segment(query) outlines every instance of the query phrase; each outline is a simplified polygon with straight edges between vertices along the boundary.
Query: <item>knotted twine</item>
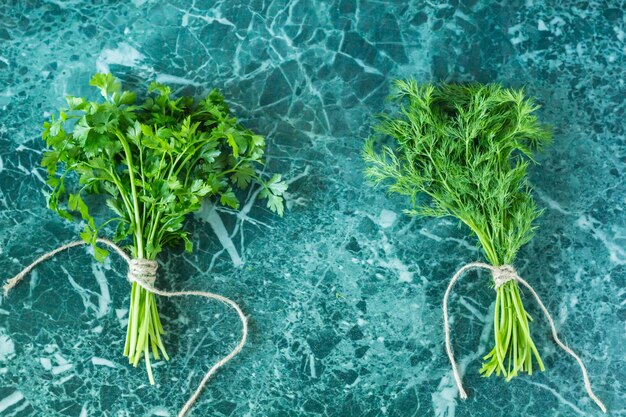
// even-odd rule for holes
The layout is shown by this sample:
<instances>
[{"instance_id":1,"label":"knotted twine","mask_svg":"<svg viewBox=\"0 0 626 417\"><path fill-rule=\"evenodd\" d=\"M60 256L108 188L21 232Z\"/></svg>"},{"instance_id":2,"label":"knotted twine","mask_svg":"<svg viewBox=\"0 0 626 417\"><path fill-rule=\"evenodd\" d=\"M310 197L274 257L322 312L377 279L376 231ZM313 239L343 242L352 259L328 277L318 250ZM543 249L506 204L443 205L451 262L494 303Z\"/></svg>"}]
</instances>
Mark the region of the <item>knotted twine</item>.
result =
<instances>
[{"instance_id":1,"label":"knotted twine","mask_svg":"<svg viewBox=\"0 0 626 417\"><path fill-rule=\"evenodd\" d=\"M177 415L179 417L183 417L191 408L198 398L207 382L216 371L236 356L242 349L246 342L248 331L247 319L240 307L233 301L221 295L202 291L163 291L154 287L158 265L155 260L139 259L132 259L125 251L108 239L98 238L97 242L107 245L116 251L127 263L129 267L127 277L130 282L134 282L150 293L165 297L196 296L217 300L231 307L237 312L242 324L242 335L238 344L230 353L214 364L204 376L195 391L190 397ZM87 244L83 241L75 241L62 246L44 254L12 278L7 281L3 288L5 296L40 263L67 249Z\"/></svg>"},{"instance_id":2,"label":"knotted twine","mask_svg":"<svg viewBox=\"0 0 626 417\"><path fill-rule=\"evenodd\" d=\"M548 321L550 325L553 337L558 346L574 358L577 362L582 372L585 388L589 396L600 408L605 413L607 413L607 409L601 401L593 392L586 368L580 357L570 348L559 339L554 321L552 317L538 295L529 283L520 277L514 267L510 265L495 266L480 262L474 262L465 265L456 272L450 281L444 296L443 305L446 351L450 361L455 381L462 399L468 399L467 394L463 388L459 371L451 348L448 309L448 299L452 289L457 280L467 271L474 269L486 269L491 271L494 281L496 291L503 285L510 281L518 282L528 289L534 297Z\"/></svg>"}]
</instances>

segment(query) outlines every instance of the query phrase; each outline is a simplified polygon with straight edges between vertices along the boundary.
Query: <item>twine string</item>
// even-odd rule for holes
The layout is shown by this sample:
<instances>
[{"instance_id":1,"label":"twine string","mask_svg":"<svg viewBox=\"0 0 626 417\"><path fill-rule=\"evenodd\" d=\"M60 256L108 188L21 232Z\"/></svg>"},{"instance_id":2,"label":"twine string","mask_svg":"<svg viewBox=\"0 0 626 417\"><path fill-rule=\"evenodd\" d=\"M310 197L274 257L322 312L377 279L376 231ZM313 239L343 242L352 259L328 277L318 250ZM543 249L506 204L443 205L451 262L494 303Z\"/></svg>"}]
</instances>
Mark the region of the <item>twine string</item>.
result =
<instances>
[{"instance_id":1,"label":"twine string","mask_svg":"<svg viewBox=\"0 0 626 417\"><path fill-rule=\"evenodd\" d=\"M557 345L576 360L582 372L585 388L589 396L605 414L607 409L600 399L593 392L587 370L581 358L559 338L553 318L536 292L530 284L518 275L517 271L510 265L495 266L480 262L474 262L465 265L456 272L450 281L444 296L443 305L445 342L446 346L446 351L450 361L455 381L459 390L459 394L462 399L467 399L467 394L463 388L459 371L452 351L448 310L448 300L453 286L464 273L473 269L485 269L491 271L494 281L496 290L509 281L514 281L519 283L526 287L534 297L548 321L551 328L552 335Z\"/></svg>"},{"instance_id":2,"label":"twine string","mask_svg":"<svg viewBox=\"0 0 626 417\"><path fill-rule=\"evenodd\" d=\"M154 287L158 265L155 260L139 259L133 259L120 247L108 239L98 238L97 241L113 249L127 262L129 269L127 277L130 282L134 282L150 293L165 297L194 296L217 300L229 306L236 311L242 324L242 336L236 347L227 355L214 364L204 376L196 389L179 412L176 417L184 417L189 411L200 395L209 379L214 375L216 371L235 357L243 348L246 342L248 334L248 325L246 316L238 305L230 299L221 295L203 291L163 291ZM5 296L39 264L53 257L60 252L78 246L85 245L85 241L76 241L64 245L44 254L37 259L12 278L8 280L3 287Z\"/></svg>"},{"instance_id":3,"label":"twine string","mask_svg":"<svg viewBox=\"0 0 626 417\"><path fill-rule=\"evenodd\" d=\"M143 259L132 259L129 263L129 268L127 276L130 282L140 282L148 286L153 287L156 280L156 273L158 268L158 264L155 260Z\"/></svg>"}]
</instances>

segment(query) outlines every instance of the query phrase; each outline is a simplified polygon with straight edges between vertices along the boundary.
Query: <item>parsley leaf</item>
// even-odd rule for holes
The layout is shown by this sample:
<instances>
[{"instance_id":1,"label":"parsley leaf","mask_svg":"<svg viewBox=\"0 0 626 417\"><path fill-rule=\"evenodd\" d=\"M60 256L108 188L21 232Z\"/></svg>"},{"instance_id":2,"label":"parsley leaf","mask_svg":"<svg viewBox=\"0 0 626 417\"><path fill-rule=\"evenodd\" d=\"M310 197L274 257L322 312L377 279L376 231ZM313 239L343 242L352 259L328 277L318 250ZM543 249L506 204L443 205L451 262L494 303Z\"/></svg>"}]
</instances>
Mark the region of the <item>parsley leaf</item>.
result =
<instances>
[{"instance_id":1,"label":"parsley leaf","mask_svg":"<svg viewBox=\"0 0 626 417\"><path fill-rule=\"evenodd\" d=\"M193 248L185 222L187 215L200 209L202 200L206 198L237 210L241 203L232 188L245 189L254 185L262 187L261 197L268 199L269 208L282 215L284 210L282 196L287 187L277 175L268 180L256 170L263 166L264 139L240 125L232 115L220 92L214 89L197 104L192 97L172 98L172 90L166 85L154 82L149 84L147 97L138 103L136 92L123 90L120 82L112 74L95 74L89 83L98 89L104 100L91 102L85 98L68 96L66 100L68 108L62 109L43 124L43 138L48 146L41 163L48 171L47 184L53 189L48 196L49 207L68 220L76 220L70 212L77 212L86 226L80 236L93 246L96 258L101 259L108 253L94 244L105 226L111 223L116 224L113 240L118 241L131 240L130 249L134 257L154 259L165 246L181 241L189 252ZM125 353L135 366L150 346L156 358L159 351L168 358L161 340L162 329L153 297L133 284L131 299L129 328ZM103 194L111 216L100 225L90 213L98 211L87 203L96 200L82 198L88 194Z\"/></svg>"}]
</instances>

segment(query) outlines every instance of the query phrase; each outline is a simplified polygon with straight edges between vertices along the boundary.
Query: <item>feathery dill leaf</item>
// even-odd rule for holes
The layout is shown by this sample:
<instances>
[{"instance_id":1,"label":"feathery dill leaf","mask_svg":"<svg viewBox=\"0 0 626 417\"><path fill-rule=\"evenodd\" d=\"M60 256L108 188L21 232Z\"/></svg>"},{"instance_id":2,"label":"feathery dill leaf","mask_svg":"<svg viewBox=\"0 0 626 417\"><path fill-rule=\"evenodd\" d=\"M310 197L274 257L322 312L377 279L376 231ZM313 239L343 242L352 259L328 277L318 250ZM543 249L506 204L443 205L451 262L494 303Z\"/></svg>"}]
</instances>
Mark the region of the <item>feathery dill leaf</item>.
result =
<instances>
[{"instance_id":1,"label":"feathery dill leaf","mask_svg":"<svg viewBox=\"0 0 626 417\"><path fill-rule=\"evenodd\" d=\"M407 212L412 215L441 217L453 216L465 223L477 236L490 262L495 265L511 263L520 247L529 241L533 234L533 221L541 214L530 193L526 173L529 161L533 161L533 153L549 141L549 132L539 124L533 113L538 107L532 101L525 98L522 91L502 88L498 85L420 85L414 80L397 80L392 98L402 105L397 114L383 115L377 129L378 135L389 136L395 140L395 147L384 146L380 154L375 148L376 138L371 138L366 144L363 155L367 164L366 175L375 184L385 184L391 192L410 196L414 207Z\"/></svg>"},{"instance_id":2,"label":"feathery dill leaf","mask_svg":"<svg viewBox=\"0 0 626 417\"><path fill-rule=\"evenodd\" d=\"M381 116L376 135L366 142L363 153L366 164L366 176L375 184L385 185L390 192L410 196L413 207L406 212L413 216L455 217L468 226L477 237L490 263L494 265L512 264L519 249L532 238L534 230L533 222L541 213L531 195L526 173L534 154L550 141L549 131L538 123L534 113L538 106L525 97L522 90L507 89L495 84L478 84L420 85L414 80L397 80L391 99L399 104L399 111ZM542 371L544 367L530 334L529 323L532 319L524 309L516 282L510 281L497 289L494 323L494 348L485 357L481 373L486 376L501 373L509 380L520 372L532 373L533 356ZM394 145L375 146L384 138L391 138Z\"/></svg>"}]
</instances>

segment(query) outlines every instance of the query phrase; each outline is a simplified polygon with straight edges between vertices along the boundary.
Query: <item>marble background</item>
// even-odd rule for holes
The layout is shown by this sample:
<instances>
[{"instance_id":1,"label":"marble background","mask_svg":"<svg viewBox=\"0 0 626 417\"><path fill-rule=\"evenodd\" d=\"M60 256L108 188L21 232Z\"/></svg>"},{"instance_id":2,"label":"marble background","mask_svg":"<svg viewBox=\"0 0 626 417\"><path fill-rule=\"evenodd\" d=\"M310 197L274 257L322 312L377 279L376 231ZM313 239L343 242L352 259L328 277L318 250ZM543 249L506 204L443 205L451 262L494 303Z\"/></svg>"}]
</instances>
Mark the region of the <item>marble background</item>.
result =
<instances>
[{"instance_id":1,"label":"marble background","mask_svg":"<svg viewBox=\"0 0 626 417\"><path fill-rule=\"evenodd\" d=\"M454 344L471 398L460 403L443 348L441 301L450 275L465 262L482 259L474 241L454 220L409 219L401 213L408 201L372 189L363 181L360 149L372 126L372 115L383 110L391 79L411 75L422 81L496 81L525 89L543 105L540 118L555 127L555 142L530 172L538 203L546 209L534 240L521 250L517 266L554 314L561 336L585 359L596 391L614 416L626 416L626 214L626 147L625 124L626 4L622 1L509 1L455 0L448 3L362 0L224 1L3 0L0 4L0 271L3 278L15 274L38 254L76 238L80 227L63 221L46 208L43 195L41 123L62 104L64 94L95 94L86 84L96 70L109 70L133 87L155 79L171 84L178 93L199 93L218 86L244 123L268 137L268 170L282 172L291 183L284 220L273 215L261 204L249 204L241 214L207 208L189 223L198 249L191 256L175 248L163 254L159 286L172 289L195 288L219 292L239 302L250 317L251 337L242 354L208 385L192 416L397 416L592 416L601 414L585 394L578 366L553 343L538 307L526 297L526 307L535 318L534 337L548 370L509 382L479 377L480 357L490 348L492 295L486 274L470 274L452 296ZM160 302L172 361L155 366L156 388L148 385L144 369L129 368L122 355L129 289L122 260L114 258L97 265L86 249L75 249L44 264L10 298L0 301L0 416L174 416L208 366L233 348L240 334L237 316L223 305L188 300Z\"/></svg>"}]
</instances>

